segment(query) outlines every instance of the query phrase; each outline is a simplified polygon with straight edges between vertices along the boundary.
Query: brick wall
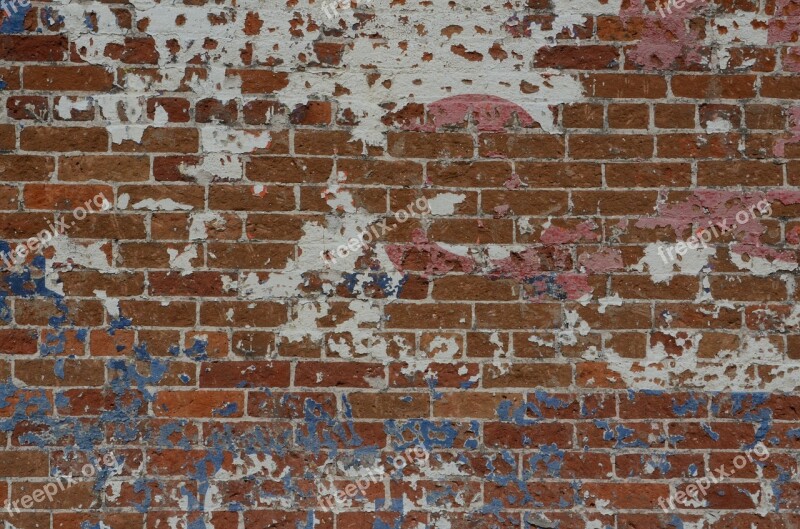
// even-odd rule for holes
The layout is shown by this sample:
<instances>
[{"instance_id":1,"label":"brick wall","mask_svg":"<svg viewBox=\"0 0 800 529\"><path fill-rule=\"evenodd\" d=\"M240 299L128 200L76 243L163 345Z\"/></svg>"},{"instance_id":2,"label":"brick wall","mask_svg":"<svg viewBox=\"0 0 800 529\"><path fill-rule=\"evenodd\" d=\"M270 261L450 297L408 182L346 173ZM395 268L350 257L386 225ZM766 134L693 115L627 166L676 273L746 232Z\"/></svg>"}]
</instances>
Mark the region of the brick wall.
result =
<instances>
[{"instance_id":1,"label":"brick wall","mask_svg":"<svg viewBox=\"0 0 800 529\"><path fill-rule=\"evenodd\" d=\"M635 0L514 0L507 2L290 2L6 1L0 20L0 498L0 521L19 529L380 529L549 528L574 529L788 529L800 526L800 394L800 311L795 307L800 236L800 2L796 0L687 0L663 5Z\"/></svg>"}]
</instances>

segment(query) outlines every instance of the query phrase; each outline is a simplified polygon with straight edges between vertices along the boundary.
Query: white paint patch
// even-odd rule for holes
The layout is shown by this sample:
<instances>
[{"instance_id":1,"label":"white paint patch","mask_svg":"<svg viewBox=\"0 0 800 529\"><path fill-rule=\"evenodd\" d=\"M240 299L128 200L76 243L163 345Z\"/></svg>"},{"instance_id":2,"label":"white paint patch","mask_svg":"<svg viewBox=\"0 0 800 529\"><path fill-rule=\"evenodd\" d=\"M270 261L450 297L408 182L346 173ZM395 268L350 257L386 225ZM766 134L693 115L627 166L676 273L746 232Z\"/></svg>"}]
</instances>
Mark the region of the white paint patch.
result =
<instances>
[{"instance_id":1,"label":"white paint patch","mask_svg":"<svg viewBox=\"0 0 800 529\"><path fill-rule=\"evenodd\" d=\"M430 214L435 216L454 215L457 205L463 203L466 199L466 195L462 194L446 193L441 193L428 200Z\"/></svg>"},{"instance_id":2,"label":"white paint patch","mask_svg":"<svg viewBox=\"0 0 800 529\"><path fill-rule=\"evenodd\" d=\"M169 256L169 264L171 269L181 271L181 275L187 275L193 271L194 269L191 263L192 260L198 257L196 246L191 244L186 246L182 252L172 248L166 249Z\"/></svg>"},{"instance_id":3,"label":"white paint patch","mask_svg":"<svg viewBox=\"0 0 800 529\"><path fill-rule=\"evenodd\" d=\"M149 198L140 201L132 205L132 209L140 210L142 209L152 211L171 211L190 210L194 208L191 205L183 204L177 202L169 198L156 200Z\"/></svg>"},{"instance_id":4,"label":"white paint patch","mask_svg":"<svg viewBox=\"0 0 800 529\"><path fill-rule=\"evenodd\" d=\"M119 299L113 298L108 297L106 291L102 290L94 290L94 293L97 298L101 300L107 312L112 319L116 319L120 317Z\"/></svg>"},{"instance_id":5,"label":"white paint patch","mask_svg":"<svg viewBox=\"0 0 800 529\"><path fill-rule=\"evenodd\" d=\"M203 150L210 153L220 153L224 152L238 154L250 153L260 149L267 149L271 141L271 134L267 131L257 131L235 130L225 126L205 126L201 128L201 142Z\"/></svg>"},{"instance_id":6,"label":"white paint patch","mask_svg":"<svg viewBox=\"0 0 800 529\"><path fill-rule=\"evenodd\" d=\"M685 255L679 256L675 250L675 245L669 245L658 243L650 243L645 248L645 256L632 268L640 272L649 272L651 279L654 283L670 282L673 276L677 273L692 275L698 275L703 268L708 264L708 258L716 254L716 249L712 247L694 249L689 249ZM670 259L671 255L674 259Z\"/></svg>"},{"instance_id":7,"label":"white paint patch","mask_svg":"<svg viewBox=\"0 0 800 529\"><path fill-rule=\"evenodd\" d=\"M217 229L224 229L226 225L225 219L218 213L211 211L204 212L193 213L190 217L189 236L189 240L203 240L207 239L207 225L210 224Z\"/></svg>"},{"instance_id":8,"label":"white paint patch","mask_svg":"<svg viewBox=\"0 0 800 529\"><path fill-rule=\"evenodd\" d=\"M54 105L54 110L57 117L63 120L72 120L72 110L85 111L89 109L91 105L91 98L83 98L67 96L60 96L58 99L58 104Z\"/></svg>"},{"instance_id":9,"label":"white paint patch","mask_svg":"<svg viewBox=\"0 0 800 529\"><path fill-rule=\"evenodd\" d=\"M616 292L613 296L600 298L598 300L600 304L598 311L599 313L604 314L608 306L622 306L622 300Z\"/></svg>"},{"instance_id":10,"label":"white paint patch","mask_svg":"<svg viewBox=\"0 0 800 529\"><path fill-rule=\"evenodd\" d=\"M741 270L747 271L757 276L764 277L777 272L788 271L794 271L798 269L798 263L784 261L777 259L770 260L763 257L748 255L746 261L741 254L734 252L730 252L731 262L737 266Z\"/></svg>"}]
</instances>

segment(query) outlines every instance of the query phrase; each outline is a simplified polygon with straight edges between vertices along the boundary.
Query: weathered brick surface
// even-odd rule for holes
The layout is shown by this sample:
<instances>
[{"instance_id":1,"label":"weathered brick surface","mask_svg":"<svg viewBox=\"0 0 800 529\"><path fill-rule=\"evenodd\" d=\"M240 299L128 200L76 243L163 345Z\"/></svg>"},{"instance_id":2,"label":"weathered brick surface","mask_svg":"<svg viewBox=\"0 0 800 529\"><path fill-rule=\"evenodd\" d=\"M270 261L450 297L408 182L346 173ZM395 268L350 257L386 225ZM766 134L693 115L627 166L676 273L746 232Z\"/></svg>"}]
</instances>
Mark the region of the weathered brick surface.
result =
<instances>
[{"instance_id":1,"label":"weathered brick surface","mask_svg":"<svg viewBox=\"0 0 800 529\"><path fill-rule=\"evenodd\" d=\"M8 2L0 16L0 499L0 520L20 529L376 528L791 529L800 525L800 309L796 308L800 238L800 0L684 2L516 0L508 2L254 2ZM708 487L692 501L683 501L698 479Z\"/></svg>"}]
</instances>

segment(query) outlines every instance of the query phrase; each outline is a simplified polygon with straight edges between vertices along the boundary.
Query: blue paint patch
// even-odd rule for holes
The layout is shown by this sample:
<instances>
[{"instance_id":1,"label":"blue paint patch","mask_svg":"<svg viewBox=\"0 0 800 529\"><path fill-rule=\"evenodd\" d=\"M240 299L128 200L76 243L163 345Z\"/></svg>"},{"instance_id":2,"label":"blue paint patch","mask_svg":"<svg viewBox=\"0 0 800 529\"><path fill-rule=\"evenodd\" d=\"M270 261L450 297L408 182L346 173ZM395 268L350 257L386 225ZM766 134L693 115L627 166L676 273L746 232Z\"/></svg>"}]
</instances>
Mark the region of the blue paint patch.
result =
<instances>
[{"instance_id":1,"label":"blue paint patch","mask_svg":"<svg viewBox=\"0 0 800 529\"><path fill-rule=\"evenodd\" d=\"M342 274L343 280L343 284L351 294L360 293L364 293L368 295L376 289L380 291L384 297L398 297L401 293L405 284L409 278L409 274L405 274L399 281L395 281L390 275L384 272L356 272Z\"/></svg>"},{"instance_id":2,"label":"blue paint patch","mask_svg":"<svg viewBox=\"0 0 800 529\"><path fill-rule=\"evenodd\" d=\"M208 356L207 351L208 341L195 336L191 347L187 349L182 349L177 346L170 347L169 352L171 355L176 357L180 356L184 356L196 362L208 360Z\"/></svg>"},{"instance_id":3,"label":"blue paint patch","mask_svg":"<svg viewBox=\"0 0 800 529\"><path fill-rule=\"evenodd\" d=\"M6 17L0 26L0 34L15 34L24 33L25 29L24 26L25 18L32 7L28 1L28 5L23 5L12 0L7 4L9 7L10 13L5 13Z\"/></svg>"},{"instance_id":4,"label":"blue paint patch","mask_svg":"<svg viewBox=\"0 0 800 529\"><path fill-rule=\"evenodd\" d=\"M644 466L658 472L662 476L666 476L671 469L672 468L667 455L662 453L657 453L650 455L641 455L641 461Z\"/></svg>"},{"instance_id":5,"label":"blue paint patch","mask_svg":"<svg viewBox=\"0 0 800 529\"><path fill-rule=\"evenodd\" d=\"M536 298L548 297L555 300L564 301L568 300L568 293L562 284L559 283L559 274L555 273L548 273L533 276L524 280L524 282L532 286L532 296Z\"/></svg>"},{"instance_id":6,"label":"blue paint patch","mask_svg":"<svg viewBox=\"0 0 800 529\"><path fill-rule=\"evenodd\" d=\"M132 320L131 320L120 315L119 317L114 319L110 322L110 326L108 330L107 329L108 334L113 336L117 330L120 330L130 328L132 325Z\"/></svg>"},{"instance_id":7,"label":"blue paint patch","mask_svg":"<svg viewBox=\"0 0 800 529\"><path fill-rule=\"evenodd\" d=\"M556 444L541 445L538 452L530 456L528 460L530 467L530 471L523 474L523 479L528 480L535 474L540 464L541 464L547 475L554 478L560 477L565 453L563 450L559 450Z\"/></svg>"},{"instance_id":8,"label":"blue paint patch","mask_svg":"<svg viewBox=\"0 0 800 529\"><path fill-rule=\"evenodd\" d=\"M497 414L501 422L510 422L522 426L537 424L543 416L541 410L532 402L525 402L516 407L513 406L513 402L509 400L504 400L498 405ZM538 419L528 419L529 412Z\"/></svg>"},{"instance_id":9,"label":"blue paint patch","mask_svg":"<svg viewBox=\"0 0 800 529\"><path fill-rule=\"evenodd\" d=\"M545 391L541 390L536 390L534 394L537 400L548 409L560 410L561 409L568 409L572 402L565 401L553 396L548 395Z\"/></svg>"},{"instance_id":10,"label":"blue paint patch","mask_svg":"<svg viewBox=\"0 0 800 529\"><path fill-rule=\"evenodd\" d=\"M356 433L354 424L351 419L344 421L338 420L327 412L322 405L307 397L304 403L302 424L296 427L297 442L300 447L315 454L319 454L322 449L330 450L332 457L335 457L341 444L348 448L354 448L363 446L363 439ZM352 411L348 403L346 403L347 412L352 418Z\"/></svg>"},{"instance_id":11,"label":"blue paint patch","mask_svg":"<svg viewBox=\"0 0 800 529\"><path fill-rule=\"evenodd\" d=\"M706 423L701 423L701 427L706 434L714 441L719 441L720 437L719 433L714 432L710 425Z\"/></svg>"},{"instance_id":12,"label":"blue paint patch","mask_svg":"<svg viewBox=\"0 0 800 529\"><path fill-rule=\"evenodd\" d=\"M385 421L384 429L388 436L390 445L394 451L404 450L415 445L422 446L429 451L435 449L470 448L477 447L480 435L480 424L476 421L471 421L469 430L460 432L456 423L445 421L434 421L423 419L413 419L405 421L392 420Z\"/></svg>"},{"instance_id":13,"label":"blue paint patch","mask_svg":"<svg viewBox=\"0 0 800 529\"><path fill-rule=\"evenodd\" d=\"M675 415L680 417L691 416L696 416L700 409L700 405L706 405L707 401L704 397L697 398L694 393L690 393L687 401L682 404L678 402L676 398L672 398L672 408Z\"/></svg>"},{"instance_id":14,"label":"blue paint patch","mask_svg":"<svg viewBox=\"0 0 800 529\"><path fill-rule=\"evenodd\" d=\"M65 358L58 358L54 365L54 374L61 380L63 380L65 375Z\"/></svg>"},{"instance_id":15,"label":"blue paint patch","mask_svg":"<svg viewBox=\"0 0 800 529\"><path fill-rule=\"evenodd\" d=\"M221 417L231 417L236 415L239 411L238 404L234 402L230 402L219 408L212 410L212 416Z\"/></svg>"},{"instance_id":16,"label":"blue paint patch","mask_svg":"<svg viewBox=\"0 0 800 529\"><path fill-rule=\"evenodd\" d=\"M90 13L87 13L84 18L84 24L86 28L93 32L97 32L97 27L93 21Z\"/></svg>"}]
</instances>

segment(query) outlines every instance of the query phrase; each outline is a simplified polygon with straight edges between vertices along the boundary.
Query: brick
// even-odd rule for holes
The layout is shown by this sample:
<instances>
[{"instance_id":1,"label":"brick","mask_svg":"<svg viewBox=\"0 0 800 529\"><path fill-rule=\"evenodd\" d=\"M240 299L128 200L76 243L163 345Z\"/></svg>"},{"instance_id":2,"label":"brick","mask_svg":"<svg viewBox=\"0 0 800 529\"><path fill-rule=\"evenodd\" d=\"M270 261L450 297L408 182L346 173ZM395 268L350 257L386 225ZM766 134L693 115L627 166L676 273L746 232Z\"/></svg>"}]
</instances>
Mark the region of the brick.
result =
<instances>
[{"instance_id":1,"label":"brick","mask_svg":"<svg viewBox=\"0 0 800 529\"><path fill-rule=\"evenodd\" d=\"M120 156L116 155L100 156L84 156L63 156L59 162L59 179L66 181L80 181L95 180L117 182L145 181L149 179L149 160L142 156Z\"/></svg>"},{"instance_id":2,"label":"brick","mask_svg":"<svg viewBox=\"0 0 800 529\"><path fill-rule=\"evenodd\" d=\"M680 97L700 99L743 99L753 97L755 93L755 76L745 75L719 76L695 75L677 75L672 78L671 87L675 96Z\"/></svg>"},{"instance_id":3,"label":"brick","mask_svg":"<svg viewBox=\"0 0 800 529\"><path fill-rule=\"evenodd\" d=\"M37 334L35 331L23 329L0 329L0 349L5 354L16 354L27 355L36 353L38 349L38 343Z\"/></svg>"},{"instance_id":4,"label":"brick","mask_svg":"<svg viewBox=\"0 0 800 529\"><path fill-rule=\"evenodd\" d=\"M210 207L215 210L248 211L290 211L295 209L295 200L293 191L290 187L253 185L249 186L233 185L214 185L209 190L209 197L208 202Z\"/></svg>"},{"instance_id":5,"label":"brick","mask_svg":"<svg viewBox=\"0 0 800 529\"><path fill-rule=\"evenodd\" d=\"M760 92L761 96L768 98L785 99L796 99L800 93L800 80L795 76L769 76L762 78Z\"/></svg>"},{"instance_id":6,"label":"brick","mask_svg":"<svg viewBox=\"0 0 800 529\"><path fill-rule=\"evenodd\" d=\"M351 393L348 397L348 401L352 408L354 417L359 418L423 418L429 416L430 399L429 395L416 395L412 396L401 394L377 393Z\"/></svg>"},{"instance_id":7,"label":"brick","mask_svg":"<svg viewBox=\"0 0 800 529\"><path fill-rule=\"evenodd\" d=\"M6 102L7 114L9 118L20 120L41 119L46 119L49 114L49 103L47 98L39 96L15 96L8 98Z\"/></svg>"},{"instance_id":8,"label":"brick","mask_svg":"<svg viewBox=\"0 0 800 529\"><path fill-rule=\"evenodd\" d=\"M232 388L253 387L257 388L268 387L289 387L290 367L288 362L262 362L258 361L248 362L230 362L225 361L212 363L206 362L201 364L199 383L202 388Z\"/></svg>"},{"instance_id":9,"label":"brick","mask_svg":"<svg viewBox=\"0 0 800 529\"><path fill-rule=\"evenodd\" d=\"M195 107L195 120L199 123L211 123L232 124L236 122L238 118L238 113L237 102L233 100L225 102L211 98L206 98L196 102Z\"/></svg>"},{"instance_id":10,"label":"brick","mask_svg":"<svg viewBox=\"0 0 800 529\"><path fill-rule=\"evenodd\" d=\"M695 106L690 104L656 104L654 107L654 122L656 127L662 128L691 129L695 127Z\"/></svg>"},{"instance_id":11,"label":"brick","mask_svg":"<svg viewBox=\"0 0 800 529\"><path fill-rule=\"evenodd\" d=\"M607 74L591 74L582 76L583 83L589 97L614 98L649 98L660 99L666 95L666 83L663 77L655 75Z\"/></svg>"},{"instance_id":12,"label":"brick","mask_svg":"<svg viewBox=\"0 0 800 529\"><path fill-rule=\"evenodd\" d=\"M420 324L424 328L446 328L457 329L470 327L471 317L467 305L457 304L400 304L396 303L387 307L388 324L389 328L417 328Z\"/></svg>"},{"instance_id":13,"label":"brick","mask_svg":"<svg viewBox=\"0 0 800 529\"><path fill-rule=\"evenodd\" d=\"M572 135L569 140L569 150L570 156L576 159L589 159L650 158L653 153L653 142L651 137L639 135Z\"/></svg>"},{"instance_id":14,"label":"brick","mask_svg":"<svg viewBox=\"0 0 800 529\"><path fill-rule=\"evenodd\" d=\"M275 72L267 70L237 70L233 69L227 71L227 76L231 77L235 76L241 78L242 83L241 85L243 94L267 94L280 91L288 85L288 75L284 72Z\"/></svg>"},{"instance_id":15,"label":"brick","mask_svg":"<svg viewBox=\"0 0 800 529\"><path fill-rule=\"evenodd\" d=\"M153 272L149 273L150 293L156 296L181 296L204 297L234 295L225 291L223 287L223 275L217 272L209 272L200 271L187 274L176 272Z\"/></svg>"},{"instance_id":16,"label":"brick","mask_svg":"<svg viewBox=\"0 0 800 529\"><path fill-rule=\"evenodd\" d=\"M597 104L578 103L574 104L565 105L562 112L562 119L564 127L581 129L590 128L602 128L604 120L604 112L603 105Z\"/></svg>"},{"instance_id":17,"label":"brick","mask_svg":"<svg viewBox=\"0 0 800 529\"><path fill-rule=\"evenodd\" d=\"M106 130L101 128L77 127L45 127L34 126L24 128L20 135L20 145L23 151L48 151L71 152L77 151L88 152L102 152L108 150L108 134Z\"/></svg>"},{"instance_id":18,"label":"brick","mask_svg":"<svg viewBox=\"0 0 800 529\"><path fill-rule=\"evenodd\" d=\"M684 163L610 163L605 166L605 176L607 185L611 187L660 187L664 185L669 185L675 187L690 187L692 180L691 165Z\"/></svg>"},{"instance_id":19,"label":"brick","mask_svg":"<svg viewBox=\"0 0 800 529\"><path fill-rule=\"evenodd\" d=\"M295 373L295 386L302 387L345 387L366 388L371 387L371 381L379 381L385 377L385 368L380 364L360 362L338 363L325 363L313 361L298 362Z\"/></svg>"},{"instance_id":20,"label":"brick","mask_svg":"<svg viewBox=\"0 0 800 529\"><path fill-rule=\"evenodd\" d=\"M154 120L156 116L157 112L164 112L169 123L185 123L190 121L190 112L191 104L188 100L181 98L165 97L148 99L147 104L147 115L150 120Z\"/></svg>"},{"instance_id":21,"label":"brick","mask_svg":"<svg viewBox=\"0 0 800 529\"><path fill-rule=\"evenodd\" d=\"M246 175L249 180L259 182L304 183L316 182L321 183L325 182L330 178L333 165L331 160L308 158L304 159L293 157L252 157L245 170Z\"/></svg>"},{"instance_id":22,"label":"brick","mask_svg":"<svg viewBox=\"0 0 800 529\"><path fill-rule=\"evenodd\" d=\"M783 181L783 174L781 166L772 163L740 161L735 163L723 162L702 162L698 164L697 185L710 186L732 186L736 185L751 186L780 186Z\"/></svg>"},{"instance_id":23,"label":"brick","mask_svg":"<svg viewBox=\"0 0 800 529\"><path fill-rule=\"evenodd\" d=\"M647 129L650 121L650 111L648 105L634 104L610 104L608 107L608 123L611 128L626 129Z\"/></svg>"},{"instance_id":24,"label":"brick","mask_svg":"<svg viewBox=\"0 0 800 529\"><path fill-rule=\"evenodd\" d=\"M159 153L197 153L199 148L199 133L196 129L172 127L149 127L144 130L140 141L124 140L119 143L112 143L111 147L113 152L146 153L150 152Z\"/></svg>"},{"instance_id":25,"label":"brick","mask_svg":"<svg viewBox=\"0 0 800 529\"><path fill-rule=\"evenodd\" d=\"M286 307L276 302L255 302L221 301L214 303L201 305L200 316L201 325L220 327L225 326L248 327L276 327L287 322L287 314Z\"/></svg>"},{"instance_id":26,"label":"brick","mask_svg":"<svg viewBox=\"0 0 800 529\"><path fill-rule=\"evenodd\" d=\"M156 301L146 301L124 300L120 302L120 313L134 320L140 325L158 327L166 326L181 327L187 327L193 325L195 321L195 302L172 302L164 305Z\"/></svg>"},{"instance_id":27,"label":"brick","mask_svg":"<svg viewBox=\"0 0 800 529\"><path fill-rule=\"evenodd\" d=\"M388 140L388 151L391 156L402 158L468 158L473 156L473 140L469 135L461 134L419 133L409 132L389 133Z\"/></svg>"},{"instance_id":28,"label":"brick","mask_svg":"<svg viewBox=\"0 0 800 529\"><path fill-rule=\"evenodd\" d=\"M480 162L444 163L432 163L428 165L428 181L434 185L452 187L500 187L512 177L511 165L506 162L492 161Z\"/></svg>"},{"instance_id":29,"label":"brick","mask_svg":"<svg viewBox=\"0 0 800 529\"><path fill-rule=\"evenodd\" d=\"M73 91L102 92L110 90L113 84L114 75L101 66L90 65L72 66L36 66L32 65L25 67L23 75L23 86L27 90Z\"/></svg>"},{"instance_id":30,"label":"brick","mask_svg":"<svg viewBox=\"0 0 800 529\"><path fill-rule=\"evenodd\" d=\"M511 281L493 280L485 278L470 276L447 276L434 281L432 298L438 300L479 300L510 301L519 298L519 287Z\"/></svg>"},{"instance_id":31,"label":"brick","mask_svg":"<svg viewBox=\"0 0 800 529\"><path fill-rule=\"evenodd\" d=\"M558 446L568 447L571 443L573 431L572 425L562 423L541 423L534 427L493 422L486 425L485 434L485 444L491 448L523 448L536 447L553 442Z\"/></svg>"},{"instance_id":32,"label":"brick","mask_svg":"<svg viewBox=\"0 0 800 529\"><path fill-rule=\"evenodd\" d=\"M159 392L152 406L157 416L183 417L196 418L241 417L244 410L244 400L242 392L232 391L196 390L192 391L163 391Z\"/></svg>"},{"instance_id":33,"label":"brick","mask_svg":"<svg viewBox=\"0 0 800 529\"><path fill-rule=\"evenodd\" d=\"M110 186L92 185L69 185L47 184L26 184L23 193L23 200L26 208L33 210L72 210L78 207L91 208L97 211L102 209L102 201L100 206L95 205L94 198L103 195L111 205L114 195L113 190Z\"/></svg>"},{"instance_id":34,"label":"brick","mask_svg":"<svg viewBox=\"0 0 800 529\"><path fill-rule=\"evenodd\" d=\"M534 61L535 67L543 68L593 70L616 69L618 65L619 51L613 46L589 45L580 46L564 45L539 48Z\"/></svg>"},{"instance_id":35,"label":"brick","mask_svg":"<svg viewBox=\"0 0 800 529\"><path fill-rule=\"evenodd\" d=\"M492 366L487 369L484 376L484 387L490 388L509 387L513 388L530 387L569 387L572 383L572 370L569 364L539 363L535 364L514 364L508 370L496 368Z\"/></svg>"},{"instance_id":36,"label":"brick","mask_svg":"<svg viewBox=\"0 0 800 529\"><path fill-rule=\"evenodd\" d=\"M0 154L0 180L5 182L10 181L44 181L49 179L55 172L55 158L48 156L25 155L7 154Z\"/></svg>"},{"instance_id":37,"label":"brick","mask_svg":"<svg viewBox=\"0 0 800 529\"><path fill-rule=\"evenodd\" d=\"M563 188L564 181L569 181L573 187L600 187L602 175L600 164L580 163L568 163L564 164L533 162L516 163L516 171L521 181L533 188L552 188Z\"/></svg>"}]
</instances>

